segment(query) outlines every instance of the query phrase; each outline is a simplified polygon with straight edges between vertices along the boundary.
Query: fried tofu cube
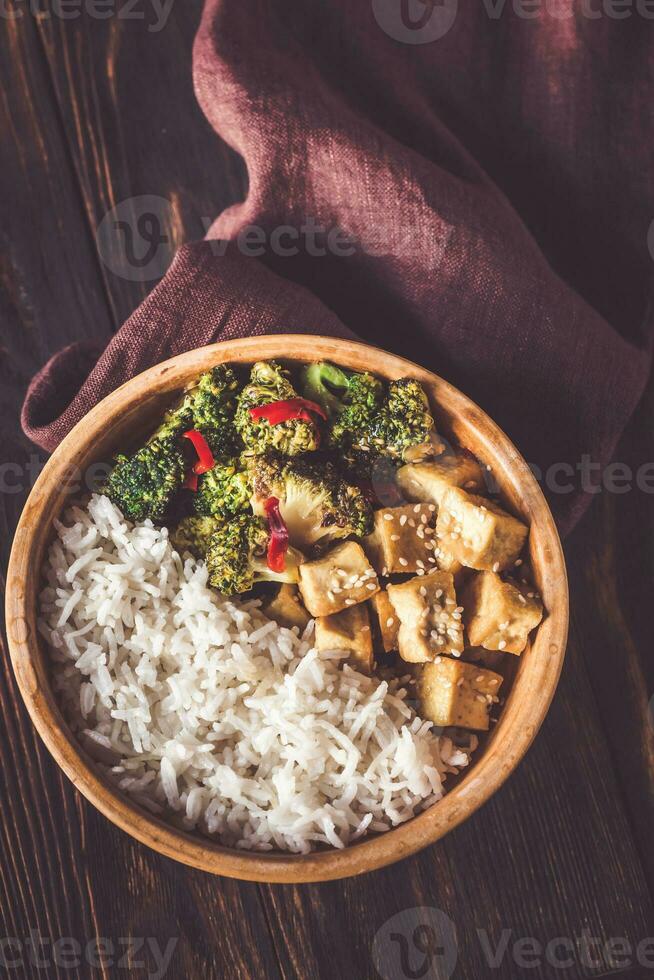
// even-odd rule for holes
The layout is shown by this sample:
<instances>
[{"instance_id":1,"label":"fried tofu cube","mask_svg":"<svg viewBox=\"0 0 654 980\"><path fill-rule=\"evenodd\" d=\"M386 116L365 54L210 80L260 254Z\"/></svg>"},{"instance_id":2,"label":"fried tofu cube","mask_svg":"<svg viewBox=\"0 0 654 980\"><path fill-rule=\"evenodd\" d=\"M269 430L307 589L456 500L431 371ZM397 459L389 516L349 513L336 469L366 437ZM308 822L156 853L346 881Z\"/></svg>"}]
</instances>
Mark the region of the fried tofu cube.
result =
<instances>
[{"instance_id":1,"label":"fried tofu cube","mask_svg":"<svg viewBox=\"0 0 654 980\"><path fill-rule=\"evenodd\" d=\"M542 603L535 593L508 581L503 581L497 574L490 572L479 572L472 577L465 587L463 600L464 614L463 618L471 645L518 655L525 649L529 633L540 623L543 613Z\"/></svg>"},{"instance_id":2,"label":"fried tofu cube","mask_svg":"<svg viewBox=\"0 0 654 980\"><path fill-rule=\"evenodd\" d=\"M423 663L433 661L437 655L444 653L460 654L463 649L462 609L458 607L452 574L441 571L435 571L427 575L416 577L404 583L388 585L388 595L400 621L398 637L398 647L401 658L410 663Z\"/></svg>"},{"instance_id":3,"label":"fried tofu cube","mask_svg":"<svg viewBox=\"0 0 654 980\"><path fill-rule=\"evenodd\" d=\"M352 541L348 541L334 548L321 558L300 564L299 572L300 576L299 587L305 605L311 616L326 616L370 599L380 588L377 576L359 543Z\"/></svg>"},{"instance_id":4,"label":"fried tofu cube","mask_svg":"<svg viewBox=\"0 0 654 980\"><path fill-rule=\"evenodd\" d=\"M364 548L377 572L383 575L424 572L428 570L429 564L428 560L432 555L436 507L432 504L410 504L400 507L386 508L376 511L374 517L375 523L373 533L364 540Z\"/></svg>"},{"instance_id":5,"label":"fried tofu cube","mask_svg":"<svg viewBox=\"0 0 654 980\"><path fill-rule=\"evenodd\" d=\"M528 534L528 528L489 499L467 493L458 487L450 487L443 494L437 520L436 530L441 543L441 547L464 565L478 570L499 571L513 564L522 550Z\"/></svg>"},{"instance_id":6,"label":"fried tofu cube","mask_svg":"<svg viewBox=\"0 0 654 980\"><path fill-rule=\"evenodd\" d=\"M316 619L316 629L315 642L318 650L333 650L346 651L351 664L364 673L371 674L374 664L372 636L367 605L359 604L347 608L339 612Z\"/></svg>"},{"instance_id":7,"label":"fried tofu cube","mask_svg":"<svg viewBox=\"0 0 654 980\"><path fill-rule=\"evenodd\" d=\"M301 601L297 587L289 584L282 584L276 595L264 603L262 608L265 615L274 620L280 625L289 629L295 626L302 632L306 627L311 618Z\"/></svg>"},{"instance_id":8,"label":"fried tofu cube","mask_svg":"<svg viewBox=\"0 0 654 980\"><path fill-rule=\"evenodd\" d=\"M381 636L382 645L385 652L390 652L396 650L398 646L399 619L391 602L386 591L382 590L372 597L371 603L377 618L379 625L379 632Z\"/></svg>"},{"instance_id":9,"label":"fried tofu cube","mask_svg":"<svg viewBox=\"0 0 654 980\"><path fill-rule=\"evenodd\" d=\"M503 679L501 675L476 665L440 656L435 662L426 664L417 670L416 687L419 705L418 712L423 719L430 720L440 727L457 726L474 730L487 731L490 725L490 708L496 700Z\"/></svg>"},{"instance_id":10,"label":"fried tofu cube","mask_svg":"<svg viewBox=\"0 0 654 980\"><path fill-rule=\"evenodd\" d=\"M466 452L447 452L433 460L406 464L398 469L396 478L400 488L408 500L429 502L439 506L444 493L450 486L461 487L472 492L484 491L484 482L482 470L475 457Z\"/></svg>"}]
</instances>

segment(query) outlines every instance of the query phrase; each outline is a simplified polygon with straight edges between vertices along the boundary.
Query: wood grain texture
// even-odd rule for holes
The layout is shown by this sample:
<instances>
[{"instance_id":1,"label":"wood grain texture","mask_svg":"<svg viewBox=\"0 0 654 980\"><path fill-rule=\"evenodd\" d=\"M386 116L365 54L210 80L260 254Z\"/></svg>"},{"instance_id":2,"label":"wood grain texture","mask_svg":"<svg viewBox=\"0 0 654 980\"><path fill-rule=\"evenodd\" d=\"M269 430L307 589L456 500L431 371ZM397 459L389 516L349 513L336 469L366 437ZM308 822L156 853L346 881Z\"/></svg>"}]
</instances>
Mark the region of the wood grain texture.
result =
<instances>
[{"instance_id":1,"label":"wood grain texture","mask_svg":"<svg viewBox=\"0 0 654 980\"><path fill-rule=\"evenodd\" d=\"M552 980L548 964L526 971L508 955L497 970L489 971L475 930L486 928L497 941L503 928L546 941L558 935L642 938L654 934L653 910L651 729L645 707L654 689L651 649L651 594L654 583L652 498L635 493L599 500L566 548L572 572L573 630L561 685L540 736L513 777L479 814L431 849L391 869L342 884L266 887L213 879L160 858L115 829L73 790L41 745L21 705L9 666L0 674L0 936L24 936L31 927L46 936L131 936L179 937L168 977L378 977L372 958L372 936L394 912L416 906L439 906L456 921L460 956L454 978L522 980L525 975ZM1 460L25 464L31 451L19 434L16 412L28 378L51 351L76 338L107 337L151 285L118 279L97 259L92 238L109 202L144 193L180 196L180 236L198 237L203 221L245 192L244 174L207 126L192 96L188 58L201 4L198 0L175 3L167 27L154 37L143 23L23 18L3 25L0 104L1 112L0 362ZM653 459L652 396L621 447L622 458ZM0 499L0 548L5 559L24 494L2 492ZM586 967L578 958L554 975L574 980L616 971ZM52 967L48 977L88 976L90 971ZM642 978L637 966L621 975ZM35 976L30 966L12 975Z\"/></svg>"}]
</instances>

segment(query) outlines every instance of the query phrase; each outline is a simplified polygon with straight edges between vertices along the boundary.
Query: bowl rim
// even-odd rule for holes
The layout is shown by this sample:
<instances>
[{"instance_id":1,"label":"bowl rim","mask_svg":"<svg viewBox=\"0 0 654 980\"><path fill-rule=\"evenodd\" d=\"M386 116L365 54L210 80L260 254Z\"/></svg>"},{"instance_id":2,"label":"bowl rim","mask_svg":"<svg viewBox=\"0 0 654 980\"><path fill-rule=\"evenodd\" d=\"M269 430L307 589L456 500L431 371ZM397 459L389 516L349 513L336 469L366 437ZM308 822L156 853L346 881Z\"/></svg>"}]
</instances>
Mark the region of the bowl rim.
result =
<instances>
[{"instance_id":1,"label":"bowl rim","mask_svg":"<svg viewBox=\"0 0 654 980\"><path fill-rule=\"evenodd\" d=\"M441 838L484 804L500 787L523 758L545 718L556 689L565 654L569 615L567 574L561 544L551 511L531 470L507 436L478 405L444 379L409 360L365 343L309 334L277 334L218 342L176 355L131 378L100 401L71 430L46 463L29 494L17 526L7 572L5 608L9 652L20 692L33 722L50 753L79 791L107 818L130 835L165 856L200 870L243 880L274 883L327 881L368 872L406 858ZM55 495L80 437L88 448L90 433L97 433L138 391L174 389L176 379L206 371L208 360L249 362L273 357L302 361L322 359L364 361L374 355L385 367L369 366L384 377L412 375L447 396L453 417L465 412L491 459L505 458L504 475L537 519L538 533L548 551L549 579L558 599L538 629L539 645L548 651L521 663L517 678L484 753L442 799L421 814L383 834L365 838L342 849L332 849L300 855L281 852L259 853L225 847L201 836L177 829L135 804L103 776L69 730L48 683L42 685L45 658L30 620L37 593L25 594L29 563L37 545L39 522L34 519ZM528 675L536 704L528 707L513 694L524 685ZM309 352L306 357L298 354L298 347Z\"/></svg>"}]
</instances>

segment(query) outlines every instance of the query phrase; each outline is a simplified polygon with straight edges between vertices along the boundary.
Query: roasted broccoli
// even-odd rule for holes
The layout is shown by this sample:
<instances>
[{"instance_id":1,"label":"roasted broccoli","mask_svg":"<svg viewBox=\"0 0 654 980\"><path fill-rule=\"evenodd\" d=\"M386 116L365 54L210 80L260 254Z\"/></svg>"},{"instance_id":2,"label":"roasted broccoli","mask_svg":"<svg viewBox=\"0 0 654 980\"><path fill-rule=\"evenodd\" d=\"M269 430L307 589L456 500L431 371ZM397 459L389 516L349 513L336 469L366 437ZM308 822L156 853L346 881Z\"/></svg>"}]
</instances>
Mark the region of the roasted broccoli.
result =
<instances>
[{"instance_id":1,"label":"roasted broccoli","mask_svg":"<svg viewBox=\"0 0 654 980\"><path fill-rule=\"evenodd\" d=\"M361 433L366 431L382 402L384 391L382 382L368 373L358 373L350 376L347 390L342 404L335 416L331 427L330 444L334 447L346 451L360 443Z\"/></svg>"},{"instance_id":2,"label":"roasted broccoli","mask_svg":"<svg viewBox=\"0 0 654 980\"><path fill-rule=\"evenodd\" d=\"M185 517L170 534L170 539L175 548L180 552L189 551L197 557L202 558L206 555L210 539L222 522L211 516L193 517Z\"/></svg>"},{"instance_id":3,"label":"roasted broccoli","mask_svg":"<svg viewBox=\"0 0 654 980\"><path fill-rule=\"evenodd\" d=\"M239 514L227 521L217 523L217 528L208 541L206 553L206 561L210 583L226 596L249 591L255 583L265 581L298 582L298 568L303 556L293 548L288 548L285 558L285 571L277 573L271 570L267 563L267 551L270 534L267 523L264 519L251 515Z\"/></svg>"},{"instance_id":4,"label":"roasted broccoli","mask_svg":"<svg viewBox=\"0 0 654 980\"><path fill-rule=\"evenodd\" d=\"M133 521L141 521L148 518L154 521L162 521L175 494L184 480L186 466L183 454L173 438L155 438L130 457L121 454L116 457L114 467L106 482L103 491L122 512L125 517Z\"/></svg>"},{"instance_id":5,"label":"roasted broccoli","mask_svg":"<svg viewBox=\"0 0 654 980\"><path fill-rule=\"evenodd\" d=\"M276 402L297 398L297 393L290 382L288 373L275 361L255 363L252 368L249 382L239 396L235 419L235 424L249 454L260 454L269 449L275 449L290 457L300 453L315 450L319 442L317 423L303 418L290 419L273 425L264 418L254 419L250 413L250 409Z\"/></svg>"},{"instance_id":6,"label":"roasted broccoli","mask_svg":"<svg viewBox=\"0 0 654 980\"><path fill-rule=\"evenodd\" d=\"M254 512L262 515L267 498L274 497L279 500L280 513L288 529L290 542L303 551L318 543L322 544L352 535L364 536L372 530L372 508L359 488L349 484L340 477L331 463L316 464L305 459L289 460L269 455L250 459L249 468L253 489L252 504Z\"/></svg>"},{"instance_id":7,"label":"roasted broccoli","mask_svg":"<svg viewBox=\"0 0 654 980\"><path fill-rule=\"evenodd\" d=\"M330 362L316 362L305 367L302 372L302 379L301 383L303 395L321 405L330 417L343 408L352 374L343 370Z\"/></svg>"},{"instance_id":8,"label":"roasted broccoli","mask_svg":"<svg viewBox=\"0 0 654 980\"><path fill-rule=\"evenodd\" d=\"M247 474L239 469L239 462L237 458L217 462L213 469L202 475L199 479L197 492L193 495L193 506L198 515L230 515L249 508L251 490Z\"/></svg>"},{"instance_id":9,"label":"roasted broccoli","mask_svg":"<svg viewBox=\"0 0 654 980\"><path fill-rule=\"evenodd\" d=\"M154 434L153 438L177 437L194 428L202 433L215 456L232 455L237 447L238 439L234 426L234 417L238 384L236 376L231 368L221 364L200 376L197 382L186 391L181 401L167 412L161 425Z\"/></svg>"},{"instance_id":10,"label":"roasted broccoli","mask_svg":"<svg viewBox=\"0 0 654 980\"><path fill-rule=\"evenodd\" d=\"M417 381L406 378L390 382L387 396L380 410L367 425L364 436L367 444L382 455L388 456L399 461L404 460L407 450L428 443L434 426L434 422L426 395L421 385Z\"/></svg>"}]
</instances>

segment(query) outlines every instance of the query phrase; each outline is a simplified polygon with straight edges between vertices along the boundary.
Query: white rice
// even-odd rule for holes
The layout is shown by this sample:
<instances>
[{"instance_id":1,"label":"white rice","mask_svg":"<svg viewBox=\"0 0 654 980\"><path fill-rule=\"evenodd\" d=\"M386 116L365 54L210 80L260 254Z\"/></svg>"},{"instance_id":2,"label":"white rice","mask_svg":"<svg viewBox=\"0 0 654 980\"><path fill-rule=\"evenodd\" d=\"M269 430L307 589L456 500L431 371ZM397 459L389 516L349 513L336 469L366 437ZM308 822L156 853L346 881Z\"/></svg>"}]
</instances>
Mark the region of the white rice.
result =
<instances>
[{"instance_id":1,"label":"white rice","mask_svg":"<svg viewBox=\"0 0 654 980\"><path fill-rule=\"evenodd\" d=\"M167 528L129 524L105 496L93 496L86 508L72 507L64 516L47 556L39 627L52 652L55 686L75 734L104 771L136 802L180 826L216 836L227 845L262 851L276 849L304 853L323 843L341 848L369 831L386 831L442 797L444 776L468 764L469 755L416 716L399 681L367 677L343 663L343 652L319 653L312 645L313 622L301 636L265 618L257 600L228 600L208 586L205 563L178 554L169 541Z\"/></svg>"}]
</instances>

